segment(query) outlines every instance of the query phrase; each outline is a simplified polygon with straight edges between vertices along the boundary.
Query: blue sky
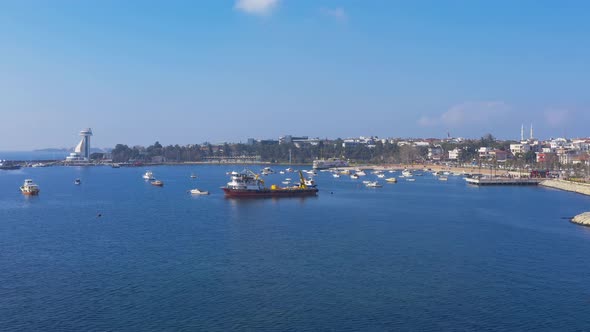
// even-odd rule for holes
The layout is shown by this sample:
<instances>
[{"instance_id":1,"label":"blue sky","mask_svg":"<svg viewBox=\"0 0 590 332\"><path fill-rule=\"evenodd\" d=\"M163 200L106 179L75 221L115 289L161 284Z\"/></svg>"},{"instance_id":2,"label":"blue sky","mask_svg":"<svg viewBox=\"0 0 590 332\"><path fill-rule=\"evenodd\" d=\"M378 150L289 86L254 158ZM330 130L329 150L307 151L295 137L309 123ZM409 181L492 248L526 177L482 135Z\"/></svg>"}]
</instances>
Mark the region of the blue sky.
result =
<instances>
[{"instance_id":1,"label":"blue sky","mask_svg":"<svg viewBox=\"0 0 590 332\"><path fill-rule=\"evenodd\" d=\"M245 141L249 138L271 138L286 134L336 138L363 135L386 137L444 137L448 130L452 136L479 137L489 132L500 138L518 138L521 124L534 124L536 136L543 138L561 136L590 136L587 129L590 118L590 3L583 1L451 1L337 0L59 1L18 1L0 1L0 150L21 150L49 147L71 147L77 143L79 129L93 127L95 146L110 147L118 143L149 145L158 139L162 144Z\"/></svg>"}]
</instances>

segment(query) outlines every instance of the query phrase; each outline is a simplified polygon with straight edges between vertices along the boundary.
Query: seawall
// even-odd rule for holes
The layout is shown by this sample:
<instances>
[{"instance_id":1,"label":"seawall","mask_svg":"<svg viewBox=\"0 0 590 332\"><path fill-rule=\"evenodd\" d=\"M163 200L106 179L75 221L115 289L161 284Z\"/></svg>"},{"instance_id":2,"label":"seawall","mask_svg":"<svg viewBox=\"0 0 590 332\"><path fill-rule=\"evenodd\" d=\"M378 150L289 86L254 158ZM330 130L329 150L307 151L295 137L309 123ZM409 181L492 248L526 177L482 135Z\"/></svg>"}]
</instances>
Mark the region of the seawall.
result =
<instances>
[{"instance_id":1,"label":"seawall","mask_svg":"<svg viewBox=\"0 0 590 332\"><path fill-rule=\"evenodd\" d=\"M590 195L590 184L579 183L570 181L560 180L550 179L552 180L546 180L542 181L539 185L552 188L573 192L585 195Z\"/></svg>"}]
</instances>

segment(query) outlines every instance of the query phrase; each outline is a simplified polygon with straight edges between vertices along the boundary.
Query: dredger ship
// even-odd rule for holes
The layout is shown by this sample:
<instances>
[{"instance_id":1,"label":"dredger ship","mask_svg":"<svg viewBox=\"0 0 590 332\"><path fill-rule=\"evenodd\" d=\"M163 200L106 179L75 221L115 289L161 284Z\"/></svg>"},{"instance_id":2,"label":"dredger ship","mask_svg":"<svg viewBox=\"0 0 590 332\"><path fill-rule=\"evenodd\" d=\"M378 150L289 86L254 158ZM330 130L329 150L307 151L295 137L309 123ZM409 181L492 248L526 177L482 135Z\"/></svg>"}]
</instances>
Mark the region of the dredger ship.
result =
<instances>
[{"instance_id":1,"label":"dredger ship","mask_svg":"<svg viewBox=\"0 0 590 332\"><path fill-rule=\"evenodd\" d=\"M300 181L299 185L284 187L280 187L274 184L269 187L266 187L263 180L258 175L251 171L247 170L241 172L231 172L231 181L224 187L222 187L226 197L237 198L254 198L259 197L263 198L272 197L290 197L313 196L317 195L318 190L315 186L313 187L306 185L305 180L300 170L299 173Z\"/></svg>"}]
</instances>

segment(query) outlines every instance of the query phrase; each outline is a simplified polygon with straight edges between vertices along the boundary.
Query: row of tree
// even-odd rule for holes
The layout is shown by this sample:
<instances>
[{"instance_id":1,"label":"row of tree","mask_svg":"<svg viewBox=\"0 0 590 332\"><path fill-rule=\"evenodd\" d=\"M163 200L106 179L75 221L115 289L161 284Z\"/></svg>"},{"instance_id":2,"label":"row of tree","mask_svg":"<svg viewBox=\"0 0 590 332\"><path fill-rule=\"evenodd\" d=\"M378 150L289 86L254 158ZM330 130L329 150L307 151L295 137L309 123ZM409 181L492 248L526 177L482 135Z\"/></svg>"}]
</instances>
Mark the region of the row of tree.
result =
<instances>
[{"instance_id":1,"label":"row of tree","mask_svg":"<svg viewBox=\"0 0 590 332\"><path fill-rule=\"evenodd\" d=\"M299 146L292 143L284 144L267 144L260 142L252 144L230 144L214 145L207 143L199 144L162 146L158 141L148 147L136 146L130 147L123 144L117 144L111 152L113 162L152 162L156 161L177 162L205 161L215 159L249 157L268 162L287 163L311 163L314 159L331 158L342 158L352 162L381 164L398 163L421 163L427 161L428 148L415 146L410 144L400 146L395 142L385 142L378 141L372 146L360 144L356 145L343 145L342 139L320 141L317 145L306 144ZM440 144L444 152L459 148L461 152L458 163L465 164L485 163L489 165L496 160L480 160L478 152L480 147L489 147L507 152L512 141L499 141L489 134L478 140L467 140L461 143L441 142ZM535 163L535 152L517 155L504 164L516 166ZM544 162L548 165L558 167L558 162L553 159Z\"/></svg>"}]
</instances>

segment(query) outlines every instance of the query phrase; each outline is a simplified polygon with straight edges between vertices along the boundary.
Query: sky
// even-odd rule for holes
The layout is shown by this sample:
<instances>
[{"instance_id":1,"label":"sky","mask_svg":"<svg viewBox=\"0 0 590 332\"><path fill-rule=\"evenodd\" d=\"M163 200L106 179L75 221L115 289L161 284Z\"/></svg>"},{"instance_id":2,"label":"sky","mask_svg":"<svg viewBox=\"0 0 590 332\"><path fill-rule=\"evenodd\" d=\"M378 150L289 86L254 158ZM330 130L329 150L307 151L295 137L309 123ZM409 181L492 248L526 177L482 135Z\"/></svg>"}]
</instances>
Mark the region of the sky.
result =
<instances>
[{"instance_id":1,"label":"sky","mask_svg":"<svg viewBox=\"0 0 590 332\"><path fill-rule=\"evenodd\" d=\"M130 145L211 143L244 142L249 138L267 139L287 135L333 138L362 136L397 137L477 137L490 133L499 138L519 139L521 125L534 126L536 138L589 136L590 109L590 1L518 1L274 0L124 1L0 0L0 151L76 146L80 129L92 127L94 147L113 147L117 142Z\"/></svg>"}]
</instances>

